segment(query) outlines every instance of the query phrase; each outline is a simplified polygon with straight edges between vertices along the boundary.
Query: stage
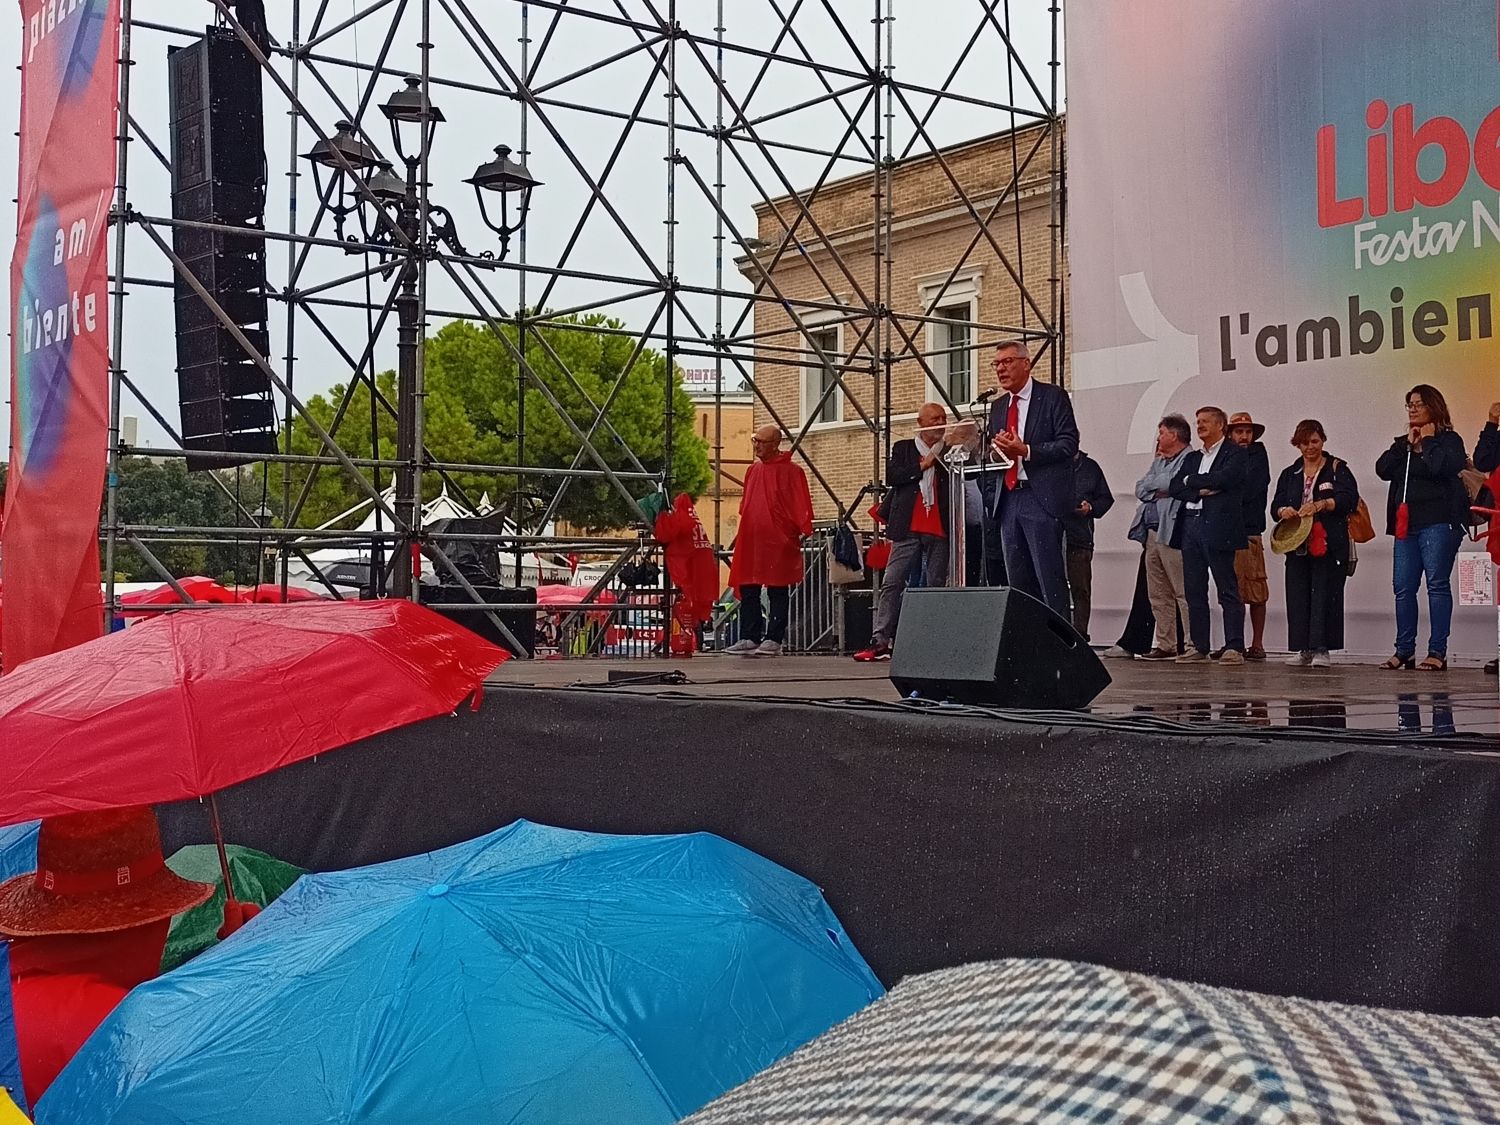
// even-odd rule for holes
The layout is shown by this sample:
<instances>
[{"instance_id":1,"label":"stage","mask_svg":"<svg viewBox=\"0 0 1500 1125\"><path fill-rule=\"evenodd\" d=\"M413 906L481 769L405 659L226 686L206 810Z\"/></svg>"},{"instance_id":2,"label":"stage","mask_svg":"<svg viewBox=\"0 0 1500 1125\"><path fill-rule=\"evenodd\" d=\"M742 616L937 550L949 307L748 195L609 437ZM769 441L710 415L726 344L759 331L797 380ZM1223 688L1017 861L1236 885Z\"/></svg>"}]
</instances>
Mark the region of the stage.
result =
<instances>
[{"instance_id":1,"label":"stage","mask_svg":"<svg viewBox=\"0 0 1500 1125\"><path fill-rule=\"evenodd\" d=\"M1430 742L1433 736L1481 736L1458 739L1470 750L1500 752L1500 685L1476 665L1437 673L1380 671L1370 661L1337 663L1332 669L1293 669L1274 654L1267 662L1228 667L1117 660L1103 662L1114 681L1089 709L1092 715L1114 718L1139 718L1194 725L1345 730ZM700 653L688 659L512 661L491 676L491 683L557 688L610 686L621 691L713 698L743 697L779 701L853 699L896 704L898 696L888 679L889 664L864 664L834 656L787 656L769 659Z\"/></svg>"},{"instance_id":2,"label":"stage","mask_svg":"<svg viewBox=\"0 0 1500 1125\"><path fill-rule=\"evenodd\" d=\"M1276 665L1228 669L1109 662L1117 681L1090 713L998 711L897 701L881 667L828 657L744 658L701 656L675 661L513 661L502 667L473 707L374 737L229 789L218 796L226 837L312 870L342 869L455 844L517 819L610 833L714 832L800 873L819 885L871 966L888 985L912 973L1005 956L1060 957L1252 991L1457 1014L1500 1016L1500 866L1500 747L1494 735L1495 681L1470 668L1437 675L1382 673L1361 664L1304 674ZM167 849L211 839L205 808L190 801L161 810ZM607 683L610 674L656 678L657 683ZM1404 713L1423 734L1396 730ZM691 682L660 682L677 669Z\"/></svg>"}]
</instances>

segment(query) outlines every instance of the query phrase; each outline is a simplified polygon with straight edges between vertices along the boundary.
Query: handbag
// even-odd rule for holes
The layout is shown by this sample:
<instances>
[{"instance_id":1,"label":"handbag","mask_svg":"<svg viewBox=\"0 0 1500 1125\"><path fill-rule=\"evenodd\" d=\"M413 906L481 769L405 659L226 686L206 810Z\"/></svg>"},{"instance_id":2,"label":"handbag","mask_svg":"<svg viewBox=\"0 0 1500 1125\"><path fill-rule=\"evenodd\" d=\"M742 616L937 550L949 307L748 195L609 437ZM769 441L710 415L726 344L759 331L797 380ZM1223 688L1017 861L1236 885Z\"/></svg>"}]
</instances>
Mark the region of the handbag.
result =
<instances>
[{"instance_id":1,"label":"handbag","mask_svg":"<svg viewBox=\"0 0 1500 1125\"><path fill-rule=\"evenodd\" d=\"M1496 500L1489 487L1489 477L1474 466L1471 458L1460 472L1460 479L1464 486L1468 501L1468 507L1466 511L1466 523L1477 533L1477 529L1489 521L1489 516L1473 511L1474 507L1492 511L1496 506Z\"/></svg>"},{"instance_id":2,"label":"handbag","mask_svg":"<svg viewBox=\"0 0 1500 1125\"><path fill-rule=\"evenodd\" d=\"M1351 545L1351 562L1349 573L1353 573L1356 556L1352 548L1354 544L1372 541L1377 537L1370 511L1363 497L1358 497L1356 509L1347 517L1347 527ZM1335 459L1334 470L1336 476L1343 463Z\"/></svg>"},{"instance_id":3,"label":"handbag","mask_svg":"<svg viewBox=\"0 0 1500 1125\"><path fill-rule=\"evenodd\" d=\"M827 547L829 563L829 582L838 585L847 585L859 582L863 577L863 569L858 545L851 530L844 526L838 526Z\"/></svg>"},{"instance_id":4,"label":"handbag","mask_svg":"<svg viewBox=\"0 0 1500 1125\"><path fill-rule=\"evenodd\" d=\"M1365 500L1361 497L1358 501L1356 510L1348 516L1348 529L1351 543L1363 543L1372 541L1376 538L1376 534L1371 515Z\"/></svg>"}]
</instances>

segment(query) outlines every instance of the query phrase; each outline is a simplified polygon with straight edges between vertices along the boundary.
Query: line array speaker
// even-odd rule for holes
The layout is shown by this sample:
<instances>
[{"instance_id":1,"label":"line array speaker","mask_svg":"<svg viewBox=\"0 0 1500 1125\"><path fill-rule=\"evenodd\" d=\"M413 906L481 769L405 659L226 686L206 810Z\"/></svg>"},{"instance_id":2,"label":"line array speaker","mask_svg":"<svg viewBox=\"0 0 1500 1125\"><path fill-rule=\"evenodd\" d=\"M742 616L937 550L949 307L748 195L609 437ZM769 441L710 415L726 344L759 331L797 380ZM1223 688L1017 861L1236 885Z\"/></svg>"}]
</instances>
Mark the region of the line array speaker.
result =
<instances>
[{"instance_id":1,"label":"line array speaker","mask_svg":"<svg viewBox=\"0 0 1500 1125\"><path fill-rule=\"evenodd\" d=\"M239 227L235 232L197 227L173 227L173 247L178 256L261 357L269 349L264 223L266 196L262 79L258 63L230 28L209 27L201 40L168 49L172 155L172 213L175 220ZM275 453L275 416L270 379L206 301L181 276L175 276L175 315L181 432L185 449L202 452L187 459L188 469L214 468L234 463L212 453Z\"/></svg>"}]
</instances>

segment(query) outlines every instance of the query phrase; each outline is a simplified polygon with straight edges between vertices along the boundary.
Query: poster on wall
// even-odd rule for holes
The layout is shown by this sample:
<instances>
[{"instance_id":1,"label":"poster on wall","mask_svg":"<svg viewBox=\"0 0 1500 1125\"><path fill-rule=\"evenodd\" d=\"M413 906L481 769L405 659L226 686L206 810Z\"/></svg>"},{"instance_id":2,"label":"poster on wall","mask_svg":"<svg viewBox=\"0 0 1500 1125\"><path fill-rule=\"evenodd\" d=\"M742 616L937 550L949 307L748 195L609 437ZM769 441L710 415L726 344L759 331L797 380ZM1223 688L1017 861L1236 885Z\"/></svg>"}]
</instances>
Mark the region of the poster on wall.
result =
<instances>
[{"instance_id":1,"label":"poster on wall","mask_svg":"<svg viewBox=\"0 0 1500 1125\"><path fill-rule=\"evenodd\" d=\"M11 428L0 573L3 590L0 644L5 669L98 636L102 630L98 532L107 454L109 378L107 292L107 237L115 170L119 0L22 0L18 225L11 266Z\"/></svg>"},{"instance_id":2,"label":"poster on wall","mask_svg":"<svg viewBox=\"0 0 1500 1125\"><path fill-rule=\"evenodd\" d=\"M1128 490L1149 462L1161 416L1209 405L1250 412L1264 425L1274 473L1297 459L1288 439L1300 419L1319 419L1328 434L1328 449L1349 464L1381 525L1387 486L1374 475L1375 458L1405 429L1404 392L1427 382L1444 392L1457 430L1471 450L1500 390L1500 9L1495 0L1416 4L1401 0L1277 0L1201 3L1196 0L1078 0L1067 7L1068 156L1072 387L1086 447L1104 466L1117 493ZM1349 594L1350 647L1376 653L1390 643L1390 540L1382 537L1367 550ZM1106 576L1105 601L1128 604L1134 563L1122 533L1131 512L1118 515L1118 566ZM1479 639L1480 618L1469 615L1459 632ZM1493 622L1485 622L1486 647L1493 648Z\"/></svg>"}]
</instances>

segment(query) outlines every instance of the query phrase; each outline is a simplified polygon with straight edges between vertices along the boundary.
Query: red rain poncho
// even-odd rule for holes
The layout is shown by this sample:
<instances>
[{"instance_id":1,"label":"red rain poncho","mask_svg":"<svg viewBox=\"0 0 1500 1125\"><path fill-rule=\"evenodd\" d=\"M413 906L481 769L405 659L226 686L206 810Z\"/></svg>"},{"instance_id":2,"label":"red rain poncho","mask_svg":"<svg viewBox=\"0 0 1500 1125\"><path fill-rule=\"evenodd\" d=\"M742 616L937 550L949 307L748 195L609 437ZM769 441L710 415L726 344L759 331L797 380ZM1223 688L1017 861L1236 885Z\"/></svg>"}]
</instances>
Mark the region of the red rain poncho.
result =
<instances>
[{"instance_id":1,"label":"red rain poncho","mask_svg":"<svg viewBox=\"0 0 1500 1125\"><path fill-rule=\"evenodd\" d=\"M691 498L684 493L676 498L673 508L658 516L654 529L656 538L664 544L667 570L671 582L681 590L693 620L700 623L710 620L719 591L719 570L713 547L697 515Z\"/></svg>"},{"instance_id":2,"label":"red rain poncho","mask_svg":"<svg viewBox=\"0 0 1500 1125\"><path fill-rule=\"evenodd\" d=\"M731 565L730 584L737 592L745 585L788 586L799 584L804 574L800 538L811 534L813 513L809 489L803 469L792 463L792 454L787 452L753 462L746 472L738 532Z\"/></svg>"}]
</instances>

